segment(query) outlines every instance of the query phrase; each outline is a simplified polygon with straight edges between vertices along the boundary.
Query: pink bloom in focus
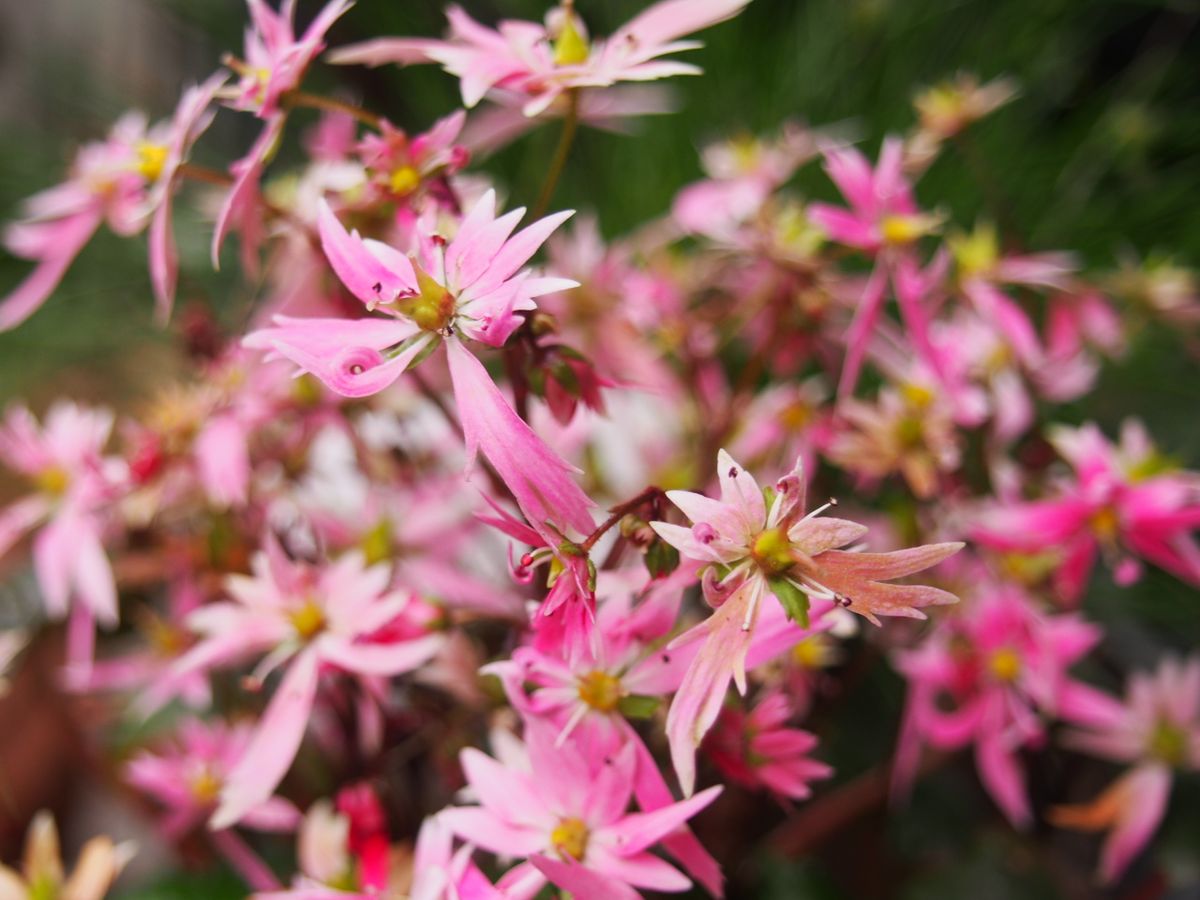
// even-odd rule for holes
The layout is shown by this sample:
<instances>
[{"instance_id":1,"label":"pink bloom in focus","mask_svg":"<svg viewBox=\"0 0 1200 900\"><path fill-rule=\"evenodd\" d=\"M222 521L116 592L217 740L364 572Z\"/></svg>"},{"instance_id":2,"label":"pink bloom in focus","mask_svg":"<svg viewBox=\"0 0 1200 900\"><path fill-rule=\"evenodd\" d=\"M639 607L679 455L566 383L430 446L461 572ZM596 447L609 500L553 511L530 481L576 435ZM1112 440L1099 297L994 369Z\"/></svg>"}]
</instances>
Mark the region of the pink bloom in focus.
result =
<instances>
[{"instance_id":1,"label":"pink bloom in focus","mask_svg":"<svg viewBox=\"0 0 1200 900\"><path fill-rule=\"evenodd\" d=\"M570 213L560 213L538 220L514 235L523 208L496 218L494 192L488 191L463 220L455 237L447 243L437 235L423 237L415 260L386 245L345 231L326 204L321 207L319 222L323 245L332 267L352 294L370 309L386 313L389 317L352 320L276 318L276 326L252 333L244 340L247 346L276 351L345 396L360 397L376 393L393 383L406 368L444 342L470 464L481 450L512 492L535 529L546 534L547 522L561 535L572 529L582 536L591 530L590 502L570 477L573 469L544 444L510 406L480 362L464 346L459 335L494 346L502 346L524 319L518 313L537 308L533 298L577 285L568 279L536 276L521 268Z\"/></svg>"},{"instance_id":2,"label":"pink bloom in focus","mask_svg":"<svg viewBox=\"0 0 1200 900\"><path fill-rule=\"evenodd\" d=\"M1166 812L1173 771L1200 771L1200 656L1185 661L1167 658L1154 673L1136 673L1130 677L1124 704L1096 691L1092 703L1073 717L1085 730L1068 733L1066 742L1087 753L1133 766L1090 804L1058 807L1050 815L1056 825L1092 831L1109 830L1100 861L1100 878L1107 883L1115 881L1150 840Z\"/></svg>"},{"instance_id":3,"label":"pink bloom in focus","mask_svg":"<svg viewBox=\"0 0 1200 900\"><path fill-rule=\"evenodd\" d=\"M834 771L831 767L808 757L817 745L817 737L809 732L785 726L794 714L789 699L781 693L771 693L759 701L749 713L735 706L726 706L705 741L705 750L727 778L752 789L766 789L778 797L799 800L807 799L811 794L810 782L830 777Z\"/></svg>"},{"instance_id":4,"label":"pink bloom in focus","mask_svg":"<svg viewBox=\"0 0 1200 900\"><path fill-rule=\"evenodd\" d=\"M632 744L605 758L587 753L578 745L556 748L552 734L530 726L523 746L509 748L503 763L469 747L460 756L466 779L480 805L447 809L438 815L459 837L496 854L527 860L505 875L499 887L521 884L522 896L532 896L546 880L581 898L610 898L624 900L640 896L635 888L672 892L686 891L692 883L680 872L648 850L713 801L721 789L715 786L687 800L648 812L626 813L632 797L636 759Z\"/></svg>"},{"instance_id":5,"label":"pink bloom in focus","mask_svg":"<svg viewBox=\"0 0 1200 900\"><path fill-rule=\"evenodd\" d=\"M1195 473L1179 471L1153 447L1142 425L1131 420L1123 426L1120 445L1113 446L1093 423L1079 428L1060 427L1052 431L1051 441L1074 470L1074 479L1060 479L1053 494L1045 499L996 505L982 511L972 532L977 541L999 550L1037 553L1052 548L1062 552L1054 581L1063 600L1075 603L1085 589L1098 551L1106 557L1119 584L1128 584L1140 578L1139 556L1193 584L1200 584L1200 549L1193 533L1200 524L1200 480Z\"/></svg>"},{"instance_id":6,"label":"pink bloom in focus","mask_svg":"<svg viewBox=\"0 0 1200 900\"><path fill-rule=\"evenodd\" d=\"M710 618L675 640L674 646L702 638L706 641L685 676L668 714L668 732L674 765L685 793L691 795L695 779L694 751L718 715L731 678L743 695L746 688L746 659L764 600L772 593L789 615L808 627L810 600L834 602L877 623L879 614L923 618L922 607L956 602L953 595L934 587L885 583L930 568L960 550L962 543L943 543L888 553L866 553L834 549L858 542L868 529L851 521L818 517L831 503L804 515L806 484L799 465L768 493L723 450L717 455L721 500L685 491L670 491L667 496L694 522L690 528L662 522L650 523L660 537L689 558L708 563L703 576L706 599L717 609Z\"/></svg>"},{"instance_id":7,"label":"pink bloom in focus","mask_svg":"<svg viewBox=\"0 0 1200 900\"><path fill-rule=\"evenodd\" d=\"M1032 817L1018 755L1020 750L1045 740L1044 728L1039 713L1069 715L1089 702L1092 691L1069 677L1068 669L1091 650L1101 637L1100 629L1073 615L1042 616L1018 586L1002 583L985 586L953 616L945 618L920 647L900 654L897 665L910 684L893 778L896 793L906 791L916 773L922 742L946 750L974 744L977 769L983 784L1010 821L1019 828L1030 824Z\"/></svg>"},{"instance_id":8,"label":"pink bloom in focus","mask_svg":"<svg viewBox=\"0 0 1200 900\"><path fill-rule=\"evenodd\" d=\"M693 65L658 59L665 55L702 46L697 42L677 39L734 17L749 0L665 0L645 10L605 40L588 41L586 29L570 3L564 3L547 14L547 25L506 19L495 30L480 24L456 4L446 11L450 27L448 39L384 38L346 47L331 54L331 61L344 64L436 63L460 80L464 106L473 107L492 89L498 88L526 96L524 114L529 117L540 115L567 91L583 88L607 88L623 81L647 81L701 71Z\"/></svg>"},{"instance_id":9,"label":"pink bloom in focus","mask_svg":"<svg viewBox=\"0 0 1200 900\"><path fill-rule=\"evenodd\" d=\"M231 576L228 588L233 600L204 606L189 617L188 624L203 637L176 665L177 674L219 666L267 652L253 675L259 683L276 667L286 664L286 671L260 720L249 746L223 783L220 802L211 822L213 828L222 829L236 822L270 796L287 771L301 744L315 698L321 669L327 668L366 678L401 674L420 666L434 655L444 639L438 634L410 637L392 626L410 604L409 595L389 590L390 571L387 566L364 567L362 555L354 551L320 568L290 561L274 537L267 535L264 550L255 557L252 576Z\"/></svg>"}]
</instances>

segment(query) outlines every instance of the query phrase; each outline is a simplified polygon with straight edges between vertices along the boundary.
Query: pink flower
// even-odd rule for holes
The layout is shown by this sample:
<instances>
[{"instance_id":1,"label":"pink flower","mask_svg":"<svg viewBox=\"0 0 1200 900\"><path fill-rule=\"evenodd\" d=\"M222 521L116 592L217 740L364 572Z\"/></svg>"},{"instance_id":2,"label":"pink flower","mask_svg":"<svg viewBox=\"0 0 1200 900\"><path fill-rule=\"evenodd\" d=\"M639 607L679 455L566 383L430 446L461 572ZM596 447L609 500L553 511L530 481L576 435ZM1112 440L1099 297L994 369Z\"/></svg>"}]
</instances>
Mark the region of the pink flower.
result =
<instances>
[{"instance_id":1,"label":"pink flower","mask_svg":"<svg viewBox=\"0 0 1200 900\"><path fill-rule=\"evenodd\" d=\"M974 530L975 539L998 550L1037 553L1053 547L1062 554L1054 579L1060 595L1068 602L1076 602L1087 584L1098 550L1106 556L1120 583L1127 584L1140 578L1140 567L1132 556L1148 560L1192 584L1200 584L1200 550L1193 533L1200 524L1200 483L1194 473L1178 471L1151 445L1142 425L1130 420L1123 426L1120 446L1113 446L1093 423L1079 428L1056 428L1050 439L1075 472L1075 479L1060 481L1053 495L1045 499L996 505L982 511Z\"/></svg>"},{"instance_id":2,"label":"pink flower","mask_svg":"<svg viewBox=\"0 0 1200 900\"><path fill-rule=\"evenodd\" d=\"M120 465L102 455L114 421L110 411L85 409L62 401L50 409L41 427L24 407L10 409L0 430L0 460L31 481L37 492L0 511L0 554L6 552L24 533L42 524L33 542L34 569L48 613L55 618L66 616L72 596L78 601L72 615L69 660L83 672L91 665L94 621L112 628L119 618L115 580L102 542L106 507L116 498L123 476Z\"/></svg>"},{"instance_id":3,"label":"pink flower","mask_svg":"<svg viewBox=\"0 0 1200 900\"><path fill-rule=\"evenodd\" d=\"M706 598L718 609L709 619L676 640L676 645L704 637L705 643L690 667L668 713L668 732L674 765L686 795L694 786L694 751L716 718L731 678L743 694L746 687L746 658L763 601L772 592L788 615L808 627L810 601L834 602L877 623L879 614L923 618L922 607L956 602L954 596L935 587L885 583L929 568L960 550L962 543L943 543L889 553L846 552L836 549L861 540L867 527L836 518L817 518L831 503L804 515L805 481L799 465L768 493L723 450L717 455L721 500L685 491L668 491L668 497L694 522L691 528L660 522L650 523L659 536L689 558L708 563L702 575Z\"/></svg>"},{"instance_id":4,"label":"pink flower","mask_svg":"<svg viewBox=\"0 0 1200 900\"><path fill-rule=\"evenodd\" d=\"M271 9L266 0L247 0L253 26L246 31L244 47L245 59L228 58L227 63L240 77L236 85L226 92L226 98L235 109L252 112L266 123L247 154L230 166L234 181L219 211L211 246L213 266L219 268L220 250L228 230L236 224L242 230L243 260L248 272L256 269L255 252L261 236L259 184L263 170L281 135L287 112L281 105L286 94L299 87L308 67L324 48L325 35L334 22L353 5L353 0L332 0L319 12L303 35L297 38L294 33L295 0L285 0L278 13Z\"/></svg>"},{"instance_id":5,"label":"pink flower","mask_svg":"<svg viewBox=\"0 0 1200 900\"><path fill-rule=\"evenodd\" d=\"M286 664L286 670L245 752L224 781L217 810L211 819L213 828L227 828L271 795L289 768L303 738L323 667L363 677L391 676L412 670L430 659L443 642L439 634L409 637L391 626L410 604L409 595L389 590L390 571L387 566L364 567L362 555L354 551L320 568L290 561L272 535L253 562L254 576L231 576L228 588L233 600L208 605L193 613L187 622L203 639L176 663L177 674L224 665L268 651L254 673L260 683L274 668Z\"/></svg>"},{"instance_id":6,"label":"pink flower","mask_svg":"<svg viewBox=\"0 0 1200 900\"><path fill-rule=\"evenodd\" d=\"M170 840L178 840L213 813L226 780L252 738L252 729L247 725L228 726L219 722L210 723L189 718L177 725L174 741L157 753L141 752L125 766L125 777L128 782L155 799L166 809L161 822L162 833ZM212 838L217 848L245 877L252 886L262 889L276 887L277 883L269 868L233 832L214 832ZM299 822L299 813L292 804L282 798L272 797L247 812L241 822L248 827L268 832L293 830Z\"/></svg>"},{"instance_id":7,"label":"pink flower","mask_svg":"<svg viewBox=\"0 0 1200 900\"><path fill-rule=\"evenodd\" d=\"M345 64L436 63L460 80L464 106L473 107L494 87L526 96L525 116L539 116L567 91L584 88L606 88L623 81L647 81L684 74L697 74L701 71L693 65L659 59L668 54L701 46L698 42L677 39L735 16L749 0L665 0L647 9L618 30L607 40L588 41L586 29L569 1L549 12L546 24L509 20L492 29L478 23L457 5L447 10L450 27L448 39L384 38L346 47L330 55L332 61Z\"/></svg>"},{"instance_id":8,"label":"pink flower","mask_svg":"<svg viewBox=\"0 0 1200 900\"><path fill-rule=\"evenodd\" d=\"M526 743L508 748L503 763L469 747L460 754L465 776L480 805L447 809L438 815L454 833L483 849L526 861L505 875L499 887L518 884L531 895L547 880L581 898L637 898L637 888L669 892L687 891L691 881L648 849L675 831L716 797L721 788L713 787L687 800L643 813L626 813L632 796L636 760L632 744L607 757L591 756L578 745L556 748L552 734L527 727Z\"/></svg>"},{"instance_id":9,"label":"pink flower","mask_svg":"<svg viewBox=\"0 0 1200 900\"><path fill-rule=\"evenodd\" d=\"M737 707L726 706L706 740L705 749L726 777L751 789L765 789L779 797L802 801L811 795L809 782L830 777L834 771L831 767L808 757L817 744L816 736L808 732L785 726L794 713L789 699L781 693L769 693L748 713Z\"/></svg>"},{"instance_id":10,"label":"pink flower","mask_svg":"<svg viewBox=\"0 0 1200 900\"><path fill-rule=\"evenodd\" d=\"M347 233L327 206L322 204L319 222L323 245L332 266L345 286L370 309L387 313L389 317L352 320L276 318L276 326L252 333L244 340L247 346L274 350L324 381L332 390L354 398L376 393L393 383L406 368L444 342L470 463L480 449L507 485L536 530L544 532L549 521L560 536L571 528L582 536L591 530L590 502L570 477L573 469L544 444L517 415L476 358L462 345L459 335L500 347L524 319L517 313L534 309L537 296L577 285L568 279L535 276L522 267L548 237L571 213L553 214L512 235L523 208L496 218L494 192L488 191L467 215L449 244L435 235L423 237L415 260L381 243Z\"/></svg>"},{"instance_id":11,"label":"pink flower","mask_svg":"<svg viewBox=\"0 0 1200 900\"><path fill-rule=\"evenodd\" d=\"M895 790L904 791L915 775L921 742L946 750L974 744L977 769L986 789L1014 825L1027 826L1032 819L1018 756L1019 751L1045 739L1040 713L1070 715L1089 701L1090 691L1069 677L1068 670L1100 640L1100 629L1073 615L1042 616L1020 589L1010 583L985 584L953 617L947 617L919 648L901 654L896 665L910 682L894 777Z\"/></svg>"},{"instance_id":12,"label":"pink flower","mask_svg":"<svg viewBox=\"0 0 1200 900\"><path fill-rule=\"evenodd\" d=\"M68 267L104 221L118 235L129 236L149 225L149 261L151 278L161 321L169 315L176 280L176 258L171 226L171 202L179 169L193 144L211 123L210 102L224 79L218 73L199 86L186 89L170 124L163 123L150 128L142 115L130 112L117 121L106 140L86 144L76 155L68 181L26 199L25 219L8 227L3 242L13 254L39 263L31 275L0 303L0 331L16 327L41 306L61 280Z\"/></svg>"},{"instance_id":13,"label":"pink flower","mask_svg":"<svg viewBox=\"0 0 1200 900\"><path fill-rule=\"evenodd\" d=\"M1096 691L1091 702L1072 717L1085 729L1068 733L1065 741L1084 752L1119 762L1133 767L1090 804L1059 807L1052 812L1051 820L1060 826L1088 830L1111 830L1101 855L1100 876L1105 883L1114 882L1149 841L1165 814L1174 771L1200 771L1200 657L1193 656L1189 660L1165 659L1154 674L1136 673L1130 677L1124 705Z\"/></svg>"},{"instance_id":14,"label":"pink flower","mask_svg":"<svg viewBox=\"0 0 1200 900\"><path fill-rule=\"evenodd\" d=\"M376 202L389 200L412 204L419 191L436 189L435 179L443 179L458 172L467 164L470 154L464 146L456 142L466 120L466 114L460 110L439 120L426 132L411 136L385 121L381 123L380 134L367 134L358 145L358 156L367 170L369 179L374 191L371 198ZM453 209L454 202L447 193L443 180L441 199Z\"/></svg>"},{"instance_id":15,"label":"pink flower","mask_svg":"<svg viewBox=\"0 0 1200 900\"><path fill-rule=\"evenodd\" d=\"M935 371L941 373L940 358L930 342L927 310L928 279L923 279L911 249L918 239L936 230L941 220L918 209L903 171L903 145L898 138L888 138L883 144L877 166L873 170L863 155L853 148L836 148L826 151L826 170L850 205L848 209L821 203L810 204L808 215L836 241L865 251L875 257L875 267L868 280L846 336L847 353L838 391L843 396L852 392L884 304L888 280L892 282L908 334L920 354Z\"/></svg>"}]
</instances>

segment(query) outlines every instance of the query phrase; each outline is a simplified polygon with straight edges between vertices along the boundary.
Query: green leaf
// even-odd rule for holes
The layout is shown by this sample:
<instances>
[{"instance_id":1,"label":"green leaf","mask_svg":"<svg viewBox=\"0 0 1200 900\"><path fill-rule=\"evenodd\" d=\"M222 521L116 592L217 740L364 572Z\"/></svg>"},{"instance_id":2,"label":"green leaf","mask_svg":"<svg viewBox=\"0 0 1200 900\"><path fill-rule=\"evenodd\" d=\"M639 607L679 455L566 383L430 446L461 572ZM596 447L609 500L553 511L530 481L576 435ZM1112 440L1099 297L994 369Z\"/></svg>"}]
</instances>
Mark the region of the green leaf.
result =
<instances>
[{"instance_id":1,"label":"green leaf","mask_svg":"<svg viewBox=\"0 0 1200 900\"><path fill-rule=\"evenodd\" d=\"M768 584L775 596L783 606L790 619L797 622L804 628L808 628L810 624L809 613L809 597L785 577L781 576L768 577Z\"/></svg>"}]
</instances>

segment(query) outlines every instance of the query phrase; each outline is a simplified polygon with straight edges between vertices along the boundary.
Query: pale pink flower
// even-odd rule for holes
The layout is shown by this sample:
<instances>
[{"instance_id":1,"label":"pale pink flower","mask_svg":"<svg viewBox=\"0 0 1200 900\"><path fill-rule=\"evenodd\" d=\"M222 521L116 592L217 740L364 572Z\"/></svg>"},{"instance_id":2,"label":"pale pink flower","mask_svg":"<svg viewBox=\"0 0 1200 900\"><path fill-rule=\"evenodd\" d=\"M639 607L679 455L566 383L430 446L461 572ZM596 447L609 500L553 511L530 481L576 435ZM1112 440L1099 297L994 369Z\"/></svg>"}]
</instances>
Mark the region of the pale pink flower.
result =
<instances>
[{"instance_id":1,"label":"pale pink flower","mask_svg":"<svg viewBox=\"0 0 1200 900\"><path fill-rule=\"evenodd\" d=\"M228 828L269 797L288 770L304 736L323 667L366 678L401 674L420 666L434 655L444 639L439 635L411 636L392 626L411 604L411 596L389 589L390 569L386 566L365 567L361 554L352 552L325 566L311 566L289 560L273 536L267 535L263 551L253 559L253 576L231 576L228 589L233 600L207 605L189 616L188 625L203 637L176 665L177 674L229 664L267 652L254 673L259 682L274 669L286 663L286 670L243 755L224 781L218 807L211 820L213 828Z\"/></svg>"},{"instance_id":2,"label":"pale pink flower","mask_svg":"<svg viewBox=\"0 0 1200 900\"><path fill-rule=\"evenodd\" d=\"M775 692L765 695L749 713L736 706L726 706L706 739L704 749L727 778L751 789L765 789L780 798L803 800L811 796L810 782L828 778L834 773L831 767L809 757L817 745L816 735L786 725L794 714L791 702L784 694Z\"/></svg>"},{"instance_id":3,"label":"pale pink flower","mask_svg":"<svg viewBox=\"0 0 1200 900\"><path fill-rule=\"evenodd\" d=\"M723 450L717 455L721 500L685 491L668 491L668 497L694 522L690 528L662 522L651 523L657 534L689 558L708 563L703 578L706 597L718 609L709 619L676 640L676 645L704 637L705 643L690 667L668 713L668 731L675 770L687 795L694 789L694 750L715 720L731 678L741 693L746 693L746 658L766 595L773 594L789 615L808 627L810 600L822 601L822 613L834 602L877 623L880 614L923 618L922 607L956 602L953 595L934 587L885 583L932 567L963 547L961 543L936 544L884 554L836 550L862 540L868 528L846 520L818 517L831 503L804 515L806 484L799 465L768 493Z\"/></svg>"},{"instance_id":4,"label":"pale pink flower","mask_svg":"<svg viewBox=\"0 0 1200 900\"><path fill-rule=\"evenodd\" d=\"M1052 812L1052 821L1061 826L1086 830L1110 830L1100 860L1100 876L1105 883L1115 881L1150 840L1166 812L1173 771L1200 771L1200 656L1185 661L1169 658L1162 661L1155 673L1135 673L1130 677L1124 704L1097 691L1090 704L1073 717L1085 730L1068 732L1066 742L1084 752L1121 763L1133 766L1090 804L1060 807Z\"/></svg>"},{"instance_id":5,"label":"pale pink flower","mask_svg":"<svg viewBox=\"0 0 1200 900\"><path fill-rule=\"evenodd\" d=\"M1071 614L1041 615L1020 588L1008 583L985 584L952 616L946 617L918 648L900 654L896 665L910 683L893 780L896 793L906 791L916 771L922 743L949 750L974 744L977 770L985 787L1012 824L1027 827L1032 818L1019 760L1019 751L1044 740L1044 727L1039 714L1070 715L1090 701L1092 691L1070 677L1067 671L1101 639L1100 629Z\"/></svg>"},{"instance_id":6,"label":"pale pink flower","mask_svg":"<svg viewBox=\"0 0 1200 900\"><path fill-rule=\"evenodd\" d=\"M466 779L480 805L446 809L438 817L461 838L496 854L527 860L501 878L500 887L519 884L529 897L547 880L579 897L606 897L623 900L640 896L634 888L671 892L686 891L692 882L672 866L647 851L713 801L721 789L715 786L687 800L647 812L627 813L632 796L637 762L632 744L607 757L590 754L580 745L555 746L553 733L527 726L525 744L510 748L504 763L469 747L460 756Z\"/></svg>"},{"instance_id":7,"label":"pale pink flower","mask_svg":"<svg viewBox=\"0 0 1200 900\"><path fill-rule=\"evenodd\" d=\"M1044 499L998 504L987 508L979 515L973 534L978 541L999 550L1037 553L1052 547L1062 555L1054 577L1060 595L1068 602L1076 602L1085 588L1098 552L1104 553L1120 584L1128 584L1140 578L1139 558L1152 562L1190 583L1200 584L1200 549L1193 533L1200 524L1200 481L1194 473L1179 471L1151 445L1142 425L1131 420L1123 426L1120 446L1112 445L1093 423L1079 428L1056 428L1050 435L1053 444L1072 467L1075 477L1059 481L1052 496Z\"/></svg>"},{"instance_id":8,"label":"pale pink flower","mask_svg":"<svg viewBox=\"0 0 1200 900\"><path fill-rule=\"evenodd\" d=\"M117 496L124 476L120 465L102 455L114 421L111 411L93 410L62 402L50 408L41 427L25 407L10 409L0 430L0 460L31 481L37 492L0 511L0 554L5 552L25 533L41 525L33 541L33 564L48 614L56 619L66 616L72 596L78 601L73 607L70 656L72 664L84 670L91 664L94 621L111 628L118 620L117 593L113 573L103 545L106 508Z\"/></svg>"},{"instance_id":9,"label":"pale pink flower","mask_svg":"<svg viewBox=\"0 0 1200 900\"><path fill-rule=\"evenodd\" d=\"M701 71L695 66L659 57L701 46L698 42L678 40L683 36L726 20L738 14L749 0L665 0L643 11L606 40L589 41L584 25L569 2L549 12L546 24L506 19L494 30L475 21L458 5L447 9L450 31L446 40L411 38L382 38L343 48L330 55L331 62L366 65L436 63L460 80L464 106L473 107L494 87L526 96L525 116L539 116L568 90L607 88L624 81L647 81Z\"/></svg>"},{"instance_id":10,"label":"pale pink flower","mask_svg":"<svg viewBox=\"0 0 1200 900\"><path fill-rule=\"evenodd\" d=\"M89 143L77 152L67 181L26 199L24 219L7 227L3 242L13 254L39 263L23 283L0 302L0 331L16 327L41 306L60 281L71 263L104 221L121 237L136 234L149 224L149 267L161 321L169 315L176 279L176 254L171 228L171 202L179 169L193 144L211 123L210 103L224 77L215 74L202 85L186 89L171 122L149 127L144 115L130 112L116 122L106 140Z\"/></svg>"},{"instance_id":11,"label":"pale pink flower","mask_svg":"<svg viewBox=\"0 0 1200 900\"><path fill-rule=\"evenodd\" d=\"M388 200L410 204L423 192L431 192L447 206L454 209L455 200L448 192L444 179L439 185L435 180L443 179L459 171L467 164L470 154L457 140L466 120L466 114L460 110L437 121L424 133L409 135L384 120L378 134L367 134L357 146L357 155L368 172L369 182L374 189L368 199L377 202Z\"/></svg>"}]
</instances>

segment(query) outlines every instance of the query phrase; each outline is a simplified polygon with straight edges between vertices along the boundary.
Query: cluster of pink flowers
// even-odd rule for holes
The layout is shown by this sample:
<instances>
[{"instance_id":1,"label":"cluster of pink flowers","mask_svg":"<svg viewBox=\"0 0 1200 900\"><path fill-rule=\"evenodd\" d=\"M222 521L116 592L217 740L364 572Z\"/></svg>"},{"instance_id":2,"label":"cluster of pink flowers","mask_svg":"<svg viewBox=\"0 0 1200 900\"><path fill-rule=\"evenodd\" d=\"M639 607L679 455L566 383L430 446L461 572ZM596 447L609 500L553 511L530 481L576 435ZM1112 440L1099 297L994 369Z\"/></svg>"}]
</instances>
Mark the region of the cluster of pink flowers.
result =
<instances>
[{"instance_id":1,"label":"cluster of pink flowers","mask_svg":"<svg viewBox=\"0 0 1200 900\"><path fill-rule=\"evenodd\" d=\"M1121 586L1152 566L1200 586L1200 474L1181 469L1131 420L1115 445L1097 425L1054 425L1055 408L1089 392L1104 361L1122 352L1127 320L1150 312L1186 322L1200 302L1173 294L1168 310L1134 305L1086 280L1069 254L1020 252L985 222L964 233L919 199L917 180L952 136L1013 96L1009 85L962 78L919 98L914 132L885 140L876 161L832 134L790 122L769 139L740 139L705 150L706 179L683 189L667 215L632 236L605 244L593 217L546 211L560 167L552 166L536 212L509 208L470 155L545 119L565 119L564 155L577 123L605 125L651 108L628 84L700 71L673 54L700 46L686 36L735 16L747 0L663 0L600 40L566 0L541 23L506 21L493 30L451 6L446 39L382 38L329 53L337 64L435 63L460 80L464 107L415 135L352 103L301 90L350 0L332 0L297 37L291 1L251 0L244 57L186 93L166 126L128 115L105 141L81 149L67 182L33 197L5 243L38 265L0 304L0 327L11 328L36 311L103 221L121 235L147 228L152 291L165 320L177 285L171 202L189 179L220 193L212 259L237 231L243 267L264 285L247 334L227 337L185 378L127 420L62 401L40 419L15 406L0 427L0 459L31 491L0 512L0 554L28 547L48 618L69 617L66 689L118 695L135 718L162 710L166 730L124 765L127 783L163 807L162 833L178 840L199 828L261 898L534 898L548 885L581 900L703 888L722 897L724 869L700 838L723 790L764 794L791 806L820 793L831 774L810 709L834 697L843 641L879 645L909 686L892 779L897 803L922 769L922 750L973 748L981 783L1016 828L1043 817L1065 827L1111 830L1100 872L1115 880L1150 839L1166 807L1173 772L1200 769L1200 661L1163 661L1157 676L1133 674L1124 704L1073 670L1105 637L1085 615L1098 556ZM1034 808L1021 761L1051 742L1132 767L1093 804ZM223 173L190 164L188 154L219 108L261 118L261 137ZM241 831L297 833L297 875L280 880ZM271 191L284 124L311 111L306 162ZM798 168L820 164L845 203L809 203L788 185ZM138 641L96 647L96 631L130 622ZM0 676L25 640L0 634Z\"/></svg>"}]
</instances>

